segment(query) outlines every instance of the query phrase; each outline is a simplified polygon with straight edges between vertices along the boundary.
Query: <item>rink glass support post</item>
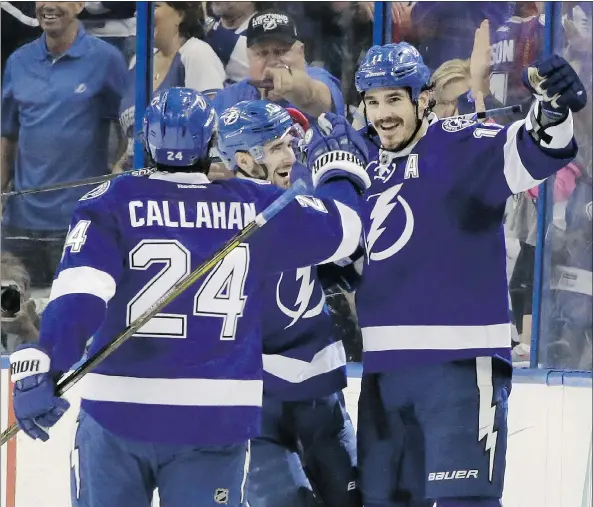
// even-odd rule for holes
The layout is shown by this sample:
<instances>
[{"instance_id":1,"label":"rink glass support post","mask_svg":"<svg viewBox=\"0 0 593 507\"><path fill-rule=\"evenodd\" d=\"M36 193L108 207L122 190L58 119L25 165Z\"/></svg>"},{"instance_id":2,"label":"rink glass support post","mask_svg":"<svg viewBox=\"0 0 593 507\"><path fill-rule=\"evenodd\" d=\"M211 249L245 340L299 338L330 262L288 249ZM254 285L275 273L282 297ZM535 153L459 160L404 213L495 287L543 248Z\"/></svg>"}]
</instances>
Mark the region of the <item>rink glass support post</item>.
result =
<instances>
[{"instance_id":1,"label":"rink glass support post","mask_svg":"<svg viewBox=\"0 0 593 507\"><path fill-rule=\"evenodd\" d=\"M554 175L539 185L537 205L537 230L534 269L534 274L532 308L532 327L530 361L530 368L538 368L541 339L543 301L545 296L544 285L550 278L551 273L550 250L545 247L546 230L552 220L554 203L553 199ZM561 41L561 35L558 31L561 23L562 6L563 2L547 1L545 7L545 24L544 57L553 54L555 48Z\"/></svg>"},{"instance_id":2,"label":"rink glass support post","mask_svg":"<svg viewBox=\"0 0 593 507\"><path fill-rule=\"evenodd\" d=\"M133 165L135 169L144 168L144 151L143 144L139 136L142 131L143 114L149 102L149 98L152 96L153 54L153 35L154 29L153 2L145 1L138 1L136 4L136 16L137 20L136 43L135 88L135 103L134 150Z\"/></svg>"},{"instance_id":3,"label":"rink glass support post","mask_svg":"<svg viewBox=\"0 0 593 507\"><path fill-rule=\"evenodd\" d=\"M380 45L392 42L391 15L391 2L381 1L376 1L374 4L373 37L372 45Z\"/></svg>"}]
</instances>

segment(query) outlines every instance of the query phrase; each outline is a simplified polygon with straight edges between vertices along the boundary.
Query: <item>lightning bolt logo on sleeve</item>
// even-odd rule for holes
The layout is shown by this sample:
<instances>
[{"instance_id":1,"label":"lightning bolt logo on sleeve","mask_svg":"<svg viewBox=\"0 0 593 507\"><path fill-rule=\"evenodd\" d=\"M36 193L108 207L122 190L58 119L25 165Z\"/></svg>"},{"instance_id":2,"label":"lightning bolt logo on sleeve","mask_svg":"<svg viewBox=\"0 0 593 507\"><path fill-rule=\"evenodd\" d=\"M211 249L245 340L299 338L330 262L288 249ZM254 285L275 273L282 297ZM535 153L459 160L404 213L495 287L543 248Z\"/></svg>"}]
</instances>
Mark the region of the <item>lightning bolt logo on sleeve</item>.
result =
<instances>
[{"instance_id":1,"label":"lightning bolt logo on sleeve","mask_svg":"<svg viewBox=\"0 0 593 507\"><path fill-rule=\"evenodd\" d=\"M301 317L306 318L310 318L320 314L325 303L325 297L323 291L321 291L321 298L318 304L309 310L309 304L315 288L315 280L311 280L311 267L305 267L296 269L296 281L301 280L298 294L295 303L297 309L293 311L283 304L280 295L280 288L284 273L280 275L276 289L276 297L278 308L292 320L285 328L286 329L296 323Z\"/></svg>"},{"instance_id":2,"label":"lightning bolt logo on sleeve","mask_svg":"<svg viewBox=\"0 0 593 507\"><path fill-rule=\"evenodd\" d=\"M371 225L368 233L366 236L366 248L369 261L379 261L384 260L394 255L406 245L412 236L414 229L414 217L411 208L402 196L398 195L403 186L403 182L390 188L379 194L370 216L371 220ZM405 226L403 231L397 240L390 246L384 250L374 253L373 248L385 229L384 223L399 202L404 211L405 215ZM377 195L377 194L367 197L369 199Z\"/></svg>"}]
</instances>

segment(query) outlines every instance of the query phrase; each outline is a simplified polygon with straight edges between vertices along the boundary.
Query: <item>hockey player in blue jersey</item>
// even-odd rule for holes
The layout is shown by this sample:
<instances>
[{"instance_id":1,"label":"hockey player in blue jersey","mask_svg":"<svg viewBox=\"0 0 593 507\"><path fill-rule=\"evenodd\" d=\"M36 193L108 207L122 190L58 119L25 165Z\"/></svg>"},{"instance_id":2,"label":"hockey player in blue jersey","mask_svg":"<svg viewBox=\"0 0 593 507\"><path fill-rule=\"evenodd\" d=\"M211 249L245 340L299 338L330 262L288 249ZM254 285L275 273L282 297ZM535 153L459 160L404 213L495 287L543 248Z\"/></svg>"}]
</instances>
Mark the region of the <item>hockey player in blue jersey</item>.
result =
<instances>
[{"instance_id":1,"label":"hockey player in blue jersey","mask_svg":"<svg viewBox=\"0 0 593 507\"><path fill-rule=\"evenodd\" d=\"M310 145L327 155L336 156L336 147L351 160L341 166L316 164L313 176L318 196L298 196L247 242L237 247L201 281L183 293L80 381L82 402L72 453L71 492L74 507L150 507L154 488L158 488L162 505L181 507L243 506L249 461L249 440L260 433L262 389L261 303L260 280L272 274L341 257L355 249L362 228L356 210L360 193L370 184L364 168L367 154L363 140L341 119L331 115L324 135L313 131ZM54 395L56 379L81 358L88 338L94 337L88 354L95 354L177 282L189 274L282 193L277 187L236 179L209 183L207 175L216 115L202 95L190 89L172 88L154 97L144 119L145 146L159 171L147 177L122 176L87 193L76 207L40 331L39 345L22 347L11 356L11 377L14 382L14 411L20 427L32 438L48 440L47 429L56 423L68 407L68 402Z\"/></svg>"},{"instance_id":2,"label":"hockey player in blue jersey","mask_svg":"<svg viewBox=\"0 0 593 507\"><path fill-rule=\"evenodd\" d=\"M262 434L251 442L252 457L247 496L250 507L358 507L362 505L356 485L356 442L354 428L346 410L342 390L346 385L346 354L342 341L335 338L323 291L315 267L303 267L269 278L263 289L263 309L264 393L262 411ZM269 100L243 101L223 112L218 121L218 150L227 167L241 178L253 178L285 187L290 184L293 168L302 173L306 169L296 161L302 132L287 110Z\"/></svg>"},{"instance_id":3,"label":"hockey player in blue jersey","mask_svg":"<svg viewBox=\"0 0 593 507\"><path fill-rule=\"evenodd\" d=\"M525 119L504 127L454 117L440 121L430 111L430 74L417 50L407 43L371 47L355 75L356 88L362 94L369 127L367 132L371 161L367 168L372 183L361 206L366 250L363 277L356 295L357 314L362 333L364 370L358 417L358 456L364 507L457 507L498 507L502 496L507 436L507 402L511 386L510 331L502 222L505 201L510 195L530 189L569 163L578 152L572 129L572 114L586 105L586 89L565 59L555 55L535 63L524 71L523 83L537 98Z\"/></svg>"}]
</instances>

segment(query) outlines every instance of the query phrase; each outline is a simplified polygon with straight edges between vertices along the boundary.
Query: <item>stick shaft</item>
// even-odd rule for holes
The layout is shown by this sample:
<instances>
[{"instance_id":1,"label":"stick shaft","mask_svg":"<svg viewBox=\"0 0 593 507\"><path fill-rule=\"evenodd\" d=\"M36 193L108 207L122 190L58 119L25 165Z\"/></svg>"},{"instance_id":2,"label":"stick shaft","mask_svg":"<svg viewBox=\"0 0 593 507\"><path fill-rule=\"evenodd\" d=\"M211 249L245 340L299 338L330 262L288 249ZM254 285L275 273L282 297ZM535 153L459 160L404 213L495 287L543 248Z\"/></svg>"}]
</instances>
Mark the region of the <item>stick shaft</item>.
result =
<instances>
[{"instance_id":1,"label":"stick shaft","mask_svg":"<svg viewBox=\"0 0 593 507\"><path fill-rule=\"evenodd\" d=\"M40 193L44 192L62 190L66 189L100 184L111 180L123 175L145 176L151 174L156 171L156 168L143 168L119 173L115 173L73 181L18 191L14 191L2 193L1 196L3 198Z\"/></svg>"}]
</instances>

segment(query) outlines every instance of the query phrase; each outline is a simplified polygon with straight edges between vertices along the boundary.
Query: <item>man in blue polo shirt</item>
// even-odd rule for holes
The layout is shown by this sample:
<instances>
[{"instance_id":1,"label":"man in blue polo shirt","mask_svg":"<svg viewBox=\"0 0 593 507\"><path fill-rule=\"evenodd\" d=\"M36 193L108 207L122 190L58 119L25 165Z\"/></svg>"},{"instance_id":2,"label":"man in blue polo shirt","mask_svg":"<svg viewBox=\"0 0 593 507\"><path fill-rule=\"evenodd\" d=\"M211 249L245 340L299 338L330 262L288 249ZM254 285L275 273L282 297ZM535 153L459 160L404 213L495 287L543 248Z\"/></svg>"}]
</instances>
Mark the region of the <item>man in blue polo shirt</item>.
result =
<instances>
[{"instance_id":1,"label":"man in blue polo shirt","mask_svg":"<svg viewBox=\"0 0 593 507\"><path fill-rule=\"evenodd\" d=\"M2 156L0 165L1 187L4 192L11 181L16 191L107 174L110 170L108 163L108 140L111 121L116 121L126 73L124 58L118 50L106 42L86 34L77 18L85 2L36 2L36 15L44 34L38 39L21 47L8 58L3 79L1 132ZM29 272L34 286L46 286L50 284L59 259L73 208L76 202L88 189L76 188L64 190L9 198L4 205L2 221L2 248L20 258Z\"/></svg>"},{"instance_id":2,"label":"man in blue polo shirt","mask_svg":"<svg viewBox=\"0 0 593 507\"><path fill-rule=\"evenodd\" d=\"M213 102L213 106L219 113L241 101L266 98L285 107L290 106L298 109L307 115L310 119L314 119L324 112L333 112L341 115L345 114L344 102L340 86L340 81L321 68L307 66L304 53L304 45L299 39L298 31L293 19L288 14L275 10L256 14L250 20L245 32L250 79L257 81L265 80L272 82L273 88L268 91L256 88L246 79L238 82L218 92Z\"/></svg>"}]
</instances>

